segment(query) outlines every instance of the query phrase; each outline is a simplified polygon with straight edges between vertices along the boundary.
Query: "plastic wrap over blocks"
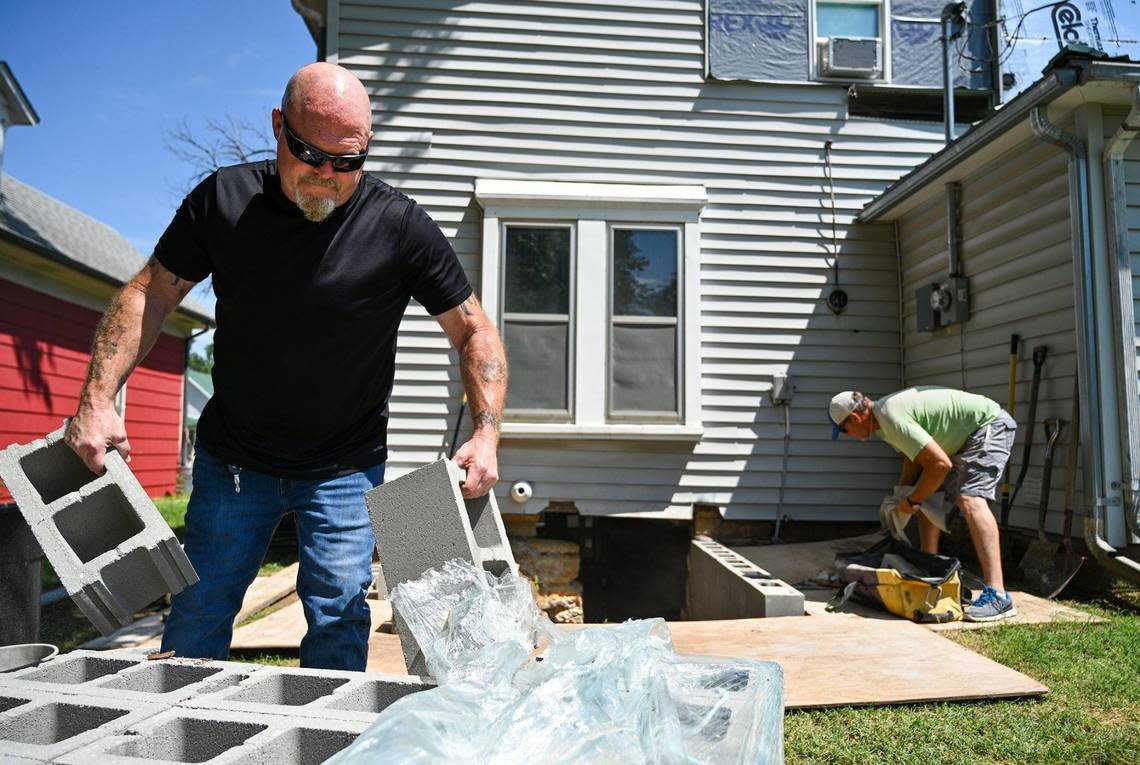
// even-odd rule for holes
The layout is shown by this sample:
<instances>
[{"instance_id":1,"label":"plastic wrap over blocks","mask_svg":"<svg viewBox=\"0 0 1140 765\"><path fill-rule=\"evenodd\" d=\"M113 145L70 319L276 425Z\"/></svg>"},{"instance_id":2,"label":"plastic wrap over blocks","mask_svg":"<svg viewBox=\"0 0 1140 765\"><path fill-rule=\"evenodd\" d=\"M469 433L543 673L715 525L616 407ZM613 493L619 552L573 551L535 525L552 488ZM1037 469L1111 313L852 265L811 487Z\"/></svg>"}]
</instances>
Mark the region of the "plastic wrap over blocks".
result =
<instances>
[{"instance_id":1,"label":"plastic wrap over blocks","mask_svg":"<svg viewBox=\"0 0 1140 765\"><path fill-rule=\"evenodd\" d=\"M804 612L804 597L802 593L727 547L711 540L693 539L690 547L686 601L687 618L694 621L786 616L802 616Z\"/></svg>"},{"instance_id":2,"label":"plastic wrap over blocks","mask_svg":"<svg viewBox=\"0 0 1140 765\"><path fill-rule=\"evenodd\" d=\"M63 428L27 445L15 444L0 452L0 475L65 589L91 622L105 635L132 622L135 612L168 592L176 593L199 580L178 541L120 455L114 451L107 453L105 475L95 476L63 441Z\"/></svg>"},{"instance_id":3,"label":"plastic wrap over blocks","mask_svg":"<svg viewBox=\"0 0 1140 765\"><path fill-rule=\"evenodd\" d=\"M173 762L244 763L271 765L317 765L351 744L389 704L409 694L432 687L431 683L408 676L282 668L232 662L174 658L150 661L143 652L128 649L108 652L76 651L24 670L0 675L0 762L104 763Z\"/></svg>"},{"instance_id":4,"label":"plastic wrap over blocks","mask_svg":"<svg viewBox=\"0 0 1140 765\"><path fill-rule=\"evenodd\" d=\"M509 569L517 574L517 569L493 492L481 498L467 500L461 495L462 470L449 460L440 460L368 491L365 498L375 534L383 579L389 591L400 583L418 578L427 571L455 559L470 561L497 576ZM427 675L427 670L422 653L397 613L395 624L399 633L408 672L414 675Z\"/></svg>"}]
</instances>

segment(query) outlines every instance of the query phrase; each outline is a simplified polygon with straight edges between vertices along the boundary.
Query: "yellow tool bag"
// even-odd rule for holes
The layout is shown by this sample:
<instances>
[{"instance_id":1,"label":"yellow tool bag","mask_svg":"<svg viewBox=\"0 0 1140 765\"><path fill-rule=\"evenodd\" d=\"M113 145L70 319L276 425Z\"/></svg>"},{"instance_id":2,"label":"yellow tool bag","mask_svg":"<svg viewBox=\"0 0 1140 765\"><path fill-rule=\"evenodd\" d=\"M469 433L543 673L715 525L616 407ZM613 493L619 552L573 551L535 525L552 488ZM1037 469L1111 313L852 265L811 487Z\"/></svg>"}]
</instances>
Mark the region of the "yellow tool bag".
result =
<instances>
[{"instance_id":1,"label":"yellow tool bag","mask_svg":"<svg viewBox=\"0 0 1140 765\"><path fill-rule=\"evenodd\" d=\"M918 623L941 623L961 620L963 614L961 600L960 562L955 558L931 554L888 538L862 553L835 557L835 566L841 590L827 605L828 612L834 610L851 598Z\"/></svg>"}]
</instances>

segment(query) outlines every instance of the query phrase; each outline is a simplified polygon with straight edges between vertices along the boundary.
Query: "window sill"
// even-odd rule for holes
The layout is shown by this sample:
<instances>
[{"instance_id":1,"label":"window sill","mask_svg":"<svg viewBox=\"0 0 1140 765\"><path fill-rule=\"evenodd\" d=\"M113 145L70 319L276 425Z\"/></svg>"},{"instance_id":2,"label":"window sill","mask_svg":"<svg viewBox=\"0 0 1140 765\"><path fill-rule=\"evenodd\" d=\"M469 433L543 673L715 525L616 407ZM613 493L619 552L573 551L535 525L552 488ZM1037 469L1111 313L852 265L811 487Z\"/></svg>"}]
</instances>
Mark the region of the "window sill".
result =
<instances>
[{"instance_id":1,"label":"window sill","mask_svg":"<svg viewBox=\"0 0 1140 765\"><path fill-rule=\"evenodd\" d=\"M502 440L587 439L601 440L695 442L700 440L703 434L703 428L699 426L635 424L580 425L551 423L503 423L501 431Z\"/></svg>"}]
</instances>

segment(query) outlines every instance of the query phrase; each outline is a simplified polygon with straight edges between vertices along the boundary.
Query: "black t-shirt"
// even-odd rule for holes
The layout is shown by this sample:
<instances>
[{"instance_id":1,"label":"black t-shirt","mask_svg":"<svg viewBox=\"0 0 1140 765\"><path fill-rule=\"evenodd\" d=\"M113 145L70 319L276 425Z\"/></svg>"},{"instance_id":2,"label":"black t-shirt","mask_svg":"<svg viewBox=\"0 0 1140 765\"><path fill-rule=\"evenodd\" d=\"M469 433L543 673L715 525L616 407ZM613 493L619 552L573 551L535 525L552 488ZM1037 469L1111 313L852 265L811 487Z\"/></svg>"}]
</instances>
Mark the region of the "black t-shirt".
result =
<instances>
[{"instance_id":1,"label":"black t-shirt","mask_svg":"<svg viewBox=\"0 0 1140 765\"><path fill-rule=\"evenodd\" d=\"M215 392L199 419L198 438L209 452L227 463L284 478L322 478L367 468L385 461L388 402L393 385L397 330L411 296L435 316L464 301L473 291L452 248L422 207L377 179L365 175L350 199L321 223L309 222L282 191L274 161L226 167L212 174L187 196L154 250L156 259L176 276L197 282L211 275L217 299L214 368Z\"/></svg>"}]
</instances>

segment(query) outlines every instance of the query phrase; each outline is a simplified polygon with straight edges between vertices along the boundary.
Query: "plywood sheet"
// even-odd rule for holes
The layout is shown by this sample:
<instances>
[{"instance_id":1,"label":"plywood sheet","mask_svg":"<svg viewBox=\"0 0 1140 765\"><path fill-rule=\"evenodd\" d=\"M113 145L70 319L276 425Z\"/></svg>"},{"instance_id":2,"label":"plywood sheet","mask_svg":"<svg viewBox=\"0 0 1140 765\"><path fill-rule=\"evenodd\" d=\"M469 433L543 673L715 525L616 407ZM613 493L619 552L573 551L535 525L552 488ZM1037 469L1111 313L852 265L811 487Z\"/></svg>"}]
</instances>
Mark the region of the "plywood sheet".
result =
<instances>
[{"instance_id":1,"label":"plywood sheet","mask_svg":"<svg viewBox=\"0 0 1140 765\"><path fill-rule=\"evenodd\" d=\"M875 705L1038 696L1048 692L1048 688L1025 675L989 659L909 621L894 618L870 619L851 614L705 622L677 622L669 624L677 652L776 661L785 669L785 704L788 709L856 705Z\"/></svg>"},{"instance_id":2,"label":"plywood sheet","mask_svg":"<svg viewBox=\"0 0 1140 765\"><path fill-rule=\"evenodd\" d=\"M1039 696L1048 692L1048 688L1029 677L907 621L890 618L868 619L850 614L831 614L826 617L812 616L702 622L672 622L668 624L678 653L777 661L785 672L785 706L789 709L854 705L861 706ZM368 671L401 674L405 672L398 636L390 634L373 634L370 644Z\"/></svg>"},{"instance_id":3,"label":"plywood sheet","mask_svg":"<svg viewBox=\"0 0 1140 765\"><path fill-rule=\"evenodd\" d=\"M302 606L299 600L294 597L292 602L267 616L235 630L231 645L231 649L263 649L298 648L307 628ZM373 634L386 622L391 621L391 608L387 600L368 600L371 612Z\"/></svg>"}]
</instances>

